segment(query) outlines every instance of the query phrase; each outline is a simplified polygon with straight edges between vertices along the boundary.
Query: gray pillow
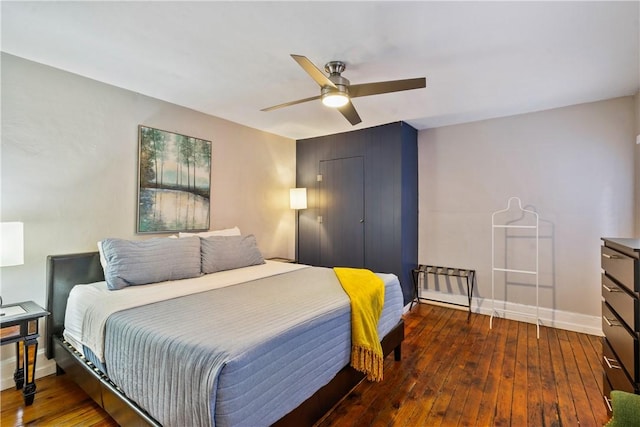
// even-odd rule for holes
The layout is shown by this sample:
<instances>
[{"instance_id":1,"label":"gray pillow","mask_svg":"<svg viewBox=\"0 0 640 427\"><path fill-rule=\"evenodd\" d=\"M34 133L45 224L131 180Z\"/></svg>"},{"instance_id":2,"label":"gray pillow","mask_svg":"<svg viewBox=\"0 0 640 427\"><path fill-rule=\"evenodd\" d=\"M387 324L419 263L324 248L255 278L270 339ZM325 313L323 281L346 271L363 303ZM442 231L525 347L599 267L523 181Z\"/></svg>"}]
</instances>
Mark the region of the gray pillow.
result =
<instances>
[{"instance_id":1,"label":"gray pillow","mask_svg":"<svg viewBox=\"0 0 640 427\"><path fill-rule=\"evenodd\" d=\"M256 240L254 235L248 235L246 236L213 236L201 239L202 272L206 274L211 273L265 263L263 256L257 246Z\"/></svg>"},{"instance_id":2,"label":"gray pillow","mask_svg":"<svg viewBox=\"0 0 640 427\"><path fill-rule=\"evenodd\" d=\"M156 238L140 241L133 241L111 238L102 240L102 248L107 264L105 271L105 279L109 289L116 290L132 285L140 285L171 280L176 280L194 277L201 275L200 254L200 242L198 236L180 239L162 238Z\"/></svg>"}]
</instances>

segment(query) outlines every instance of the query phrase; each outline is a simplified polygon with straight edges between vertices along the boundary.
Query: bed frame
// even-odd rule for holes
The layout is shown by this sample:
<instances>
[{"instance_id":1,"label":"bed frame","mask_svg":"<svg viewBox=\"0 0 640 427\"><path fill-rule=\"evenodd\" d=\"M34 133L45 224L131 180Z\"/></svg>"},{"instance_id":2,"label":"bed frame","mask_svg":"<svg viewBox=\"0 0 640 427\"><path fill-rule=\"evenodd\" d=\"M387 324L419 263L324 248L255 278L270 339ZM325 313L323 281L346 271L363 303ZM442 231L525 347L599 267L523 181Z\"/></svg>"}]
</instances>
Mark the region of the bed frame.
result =
<instances>
[{"instance_id":1,"label":"bed frame","mask_svg":"<svg viewBox=\"0 0 640 427\"><path fill-rule=\"evenodd\" d=\"M57 375L65 373L76 383L121 426L159 426L161 425L134 402L128 399L120 389L103 373L68 344L62 337L67 300L72 287L77 284L85 284L104 280L104 275L97 252L47 256L47 310L51 313L47 320L46 336L47 342L47 358L55 358ZM347 365L338 373L334 379L295 409L274 424L278 426L311 426L320 419L364 378L363 374L356 371ZM385 356L393 351L395 360L401 361L401 344L404 338L404 324L401 320L382 340L383 351Z\"/></svg>"}]
</instances>

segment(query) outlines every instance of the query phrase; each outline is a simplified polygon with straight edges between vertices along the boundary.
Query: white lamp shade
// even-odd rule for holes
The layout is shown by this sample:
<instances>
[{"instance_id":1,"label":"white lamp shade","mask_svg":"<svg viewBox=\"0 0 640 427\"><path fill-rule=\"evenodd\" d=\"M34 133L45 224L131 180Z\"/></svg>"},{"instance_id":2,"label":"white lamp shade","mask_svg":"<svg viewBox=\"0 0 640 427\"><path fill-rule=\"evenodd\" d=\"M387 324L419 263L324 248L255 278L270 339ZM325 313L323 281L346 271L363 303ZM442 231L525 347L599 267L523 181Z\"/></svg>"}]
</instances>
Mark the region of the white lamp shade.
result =
<instances>
[{"instance_id":1,"label":"white lamp shade","mask_svg":"<svg viewBox=\"0 0 640 427\"><path fill-rule=\"evenodd\" d=\"M24 243L23 222L2 222L0 225L0 267L14 266L24 264Z\"/></svg>"},{"instance_id":2,"label":"white lamp shade","mask_svg":"<svg viewBox=\"0 0 640 427\"><path fill-rule=\"evenodd\" d=\"M290 209L307 209L307 193L306 188L294 188L290 190Z\"/></svg>"}]
</instances>

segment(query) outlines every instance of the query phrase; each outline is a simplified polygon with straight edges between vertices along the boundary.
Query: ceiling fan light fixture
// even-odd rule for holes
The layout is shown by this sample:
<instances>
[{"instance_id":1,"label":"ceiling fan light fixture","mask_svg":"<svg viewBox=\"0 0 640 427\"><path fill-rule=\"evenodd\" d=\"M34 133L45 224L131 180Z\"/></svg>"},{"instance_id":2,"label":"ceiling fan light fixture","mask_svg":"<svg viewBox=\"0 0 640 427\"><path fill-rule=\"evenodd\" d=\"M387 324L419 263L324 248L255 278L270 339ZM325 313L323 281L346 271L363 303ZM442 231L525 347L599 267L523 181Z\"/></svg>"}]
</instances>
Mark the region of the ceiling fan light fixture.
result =
<instances>
[{"instance_id":1,"label":"ceiling fan light fixture","mask_svg":"<svg viewBox=\"0 0 640 427\"><path fill-rule=\"evenodd\" d=\"M336 91L331 92L327 92L322 95L322 103L326 106L334 108L338 108L344 106L349 102L349 98L347 94Z\"/></svg>"},{"instance_id":2,"label":"ceiling fan light fixture","mask_svg":"<svg viewBox=\"0 0 640 427\"><path fill-rule=\"evenodd\" d=\"M291 56L302 68L321 88L320 95L289 102L262 109L261 111L269 111L310 101L320 99L325 106L336 109L354 126L362 122L362 121L350 99L353 98L422 88L426 88L426 77L418 78L360 84L351 86L350 81L341 75L347 65L341 61L330 61L325 66L325 71L330 74L328 76L319 69L306 57L299 55L291 54Z\"/></svg>"}]
</instances>

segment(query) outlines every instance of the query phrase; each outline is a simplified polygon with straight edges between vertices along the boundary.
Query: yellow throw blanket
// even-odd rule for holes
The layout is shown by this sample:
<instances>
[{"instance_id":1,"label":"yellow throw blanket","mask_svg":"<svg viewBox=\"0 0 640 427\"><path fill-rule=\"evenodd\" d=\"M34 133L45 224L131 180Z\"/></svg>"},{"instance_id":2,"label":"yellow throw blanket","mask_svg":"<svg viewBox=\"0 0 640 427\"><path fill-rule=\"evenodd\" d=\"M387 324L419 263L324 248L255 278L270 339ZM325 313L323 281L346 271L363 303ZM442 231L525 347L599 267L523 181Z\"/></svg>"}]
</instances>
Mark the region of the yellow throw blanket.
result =
<instances>
[{"instance_id":1,"label":"yellow throw blanket","mask_svg":"<svg viewBox=\"0 0 640 427\"><path fill-rule=\"evenodd\" d=\"M358 371L365 373L369 381L381 381L383 377L383 353L377 331L377 327L384 303L384 281L369 270L352 268L335 267L334 270L343 288L351 300L352 317L352 333L351 366Z\"/></svg>"}]
</instances>

